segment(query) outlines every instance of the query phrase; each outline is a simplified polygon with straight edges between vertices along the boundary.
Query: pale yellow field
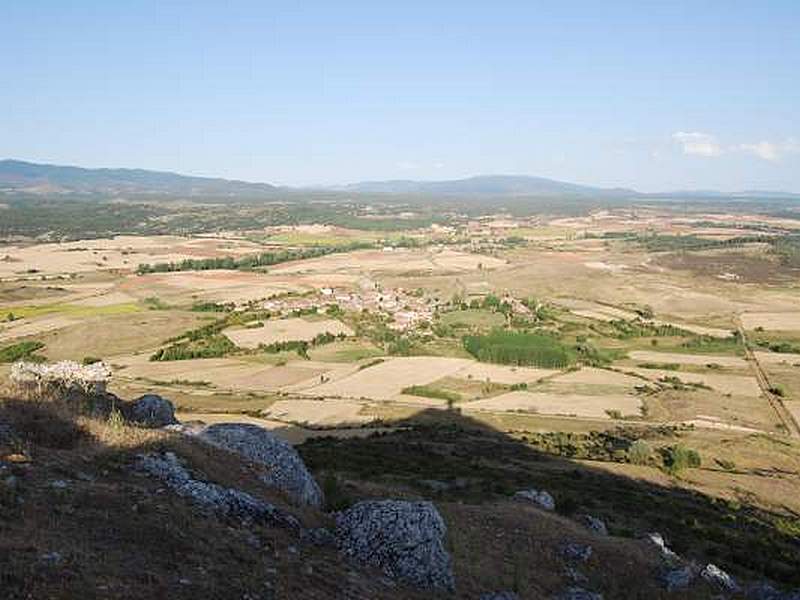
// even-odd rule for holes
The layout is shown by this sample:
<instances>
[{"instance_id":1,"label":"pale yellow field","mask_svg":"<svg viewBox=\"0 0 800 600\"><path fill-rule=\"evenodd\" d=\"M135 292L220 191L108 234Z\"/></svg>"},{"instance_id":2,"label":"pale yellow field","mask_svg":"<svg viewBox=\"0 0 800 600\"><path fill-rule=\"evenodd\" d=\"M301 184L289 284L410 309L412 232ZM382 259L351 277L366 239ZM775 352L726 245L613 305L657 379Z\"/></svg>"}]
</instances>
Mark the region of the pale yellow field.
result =
<instances>
[{"instance_id":1,"label":"pale yellow field","mask_svg":"<svg viewBox=\"0 0 800 600\"><path fill-rule=\"evenodd\" d=\"M218 413L190 413L176 413L177 419L182 422L198 421L206 424L227 423L247 423L257 425L266 429L293 445L301 444L309 439L317 437L335 437L339 438L366 437L376 433L386 433L394 430L393 428L377 427L365 427L326 429L316 430L275 420L265 419L238 414Z\"/></svg>"},{"instance_id":2,"label":"pale yellow field","mask_svg":"<svg viewBox=\"0 0 800 600\"><path fill-rule=\"evenodd\" d=\"M306 381L317 379L326 371L317 367L304 365L301 361L281 366L264 365L232 359L196 359L179 361L149 362L146 357L134 357L126 360L121 358L111 361L122 366L128 364L125 368L118 371L115 375L124 378L143 378L161 382L188 381L196 384L205 382L221 389L244 391L274 391Z\"/></svg>"},{"instance_id":3,"label":"pale yellow field","mask_svg":"<svg viewBox=\"0 0 800 600\"><path fill-rule=\"evenodd\" d=\"M237 347L253 349L262 344L267 345L277 342L292 341L310 341L318 335L324 333L352 335L352 330L340 321L331 319L316 321L307 321L301 318L290 318L288 319L277 319L265 321L263 327L248 329L235 329L225 330L224 333Z\"/></svg>"},{"instance_id":4,"label":"pale yellow field","mask_svg":"<svg viewBox=\"0 0 800 600\"><path fill-rule=\"evenodd\" d=\"M266 418L312 426L339 426L358 425L374 421L375 417L361 414L363 404L339 400L313 400L294 399L290 400L281 400L274 403L261 413Z\"/></svg>"},{"instance_id":5,"label":"pale yellow field","mask_svg":"<svg viewBox=\"0 0 800 600\"><path fill-rule=\"evenodd\" d=\"M83 240L74 242L38 244L22 246L5 246L2 255L10 257L9 261L0 261L0 280L22 276L34 268L38 275L52 275L68 273L82 273L115 269L133 270L141 263L174 262L192 258L201 258L252 253L264 248L249 241L208 238L188 238L176 236L119 236L109 239Z\"/></svg>"},{"instance_id":6,"label":"pale yellow field","mask_svg":"<svg viewBox=\"0 0 800 600\"><path fill-rule=\"evenodd\" d=\"M185 296L189 294L198 299L224 303L229 302L240 303L267 298L277 294L306 291L306 287L292 282L276 280L262 273L219 270L210 270L206 271L191 271L146 275L130 283L130 287L141 294L152 294L160 289L164 290L163 294Z\"/></svg>"},{"instance_id":7,"label":"pale yellow field","mask_svg":"<svg viewBox=\"0 0 800 600\"><path fill-rule=\"evenodd\" d=\"M786 353L764 352L755 352L755 354L757 359L760 363L770 365L800 365L800 354L794 353Z\"/></svg>"},{"instance_id":8,"label":"pale yellow field","mask_svg":"<svg viewBox=\"0 0 800 600\"><path fill-rule=\"evenodd\" d=\"M476 379L488 379L496 383L505 383L532 382L556 372L542 369L518 368L484 364L469 359L434 357L400 357L388 359L383 363L358 371L337 381L332 381L307 389L310 394L356 398L367 398L385 400L395 399L401 394L402 389L414 385L426 385L444 377L453 377L467 379L469 375Z\"/></svg>"},{"instance_id":9,"label":"pale yellow field","mask_svg":"<svg viewBox=\"0 0 800 600\"><path fill-rule=\"evenodd\" d=\"M606 419L610 418L606 411L618 411L625 416L640 414L641 400L635 396L629 395L612 395L596 396L572 394L557 394L520 391L515 391L491 398L465 403L461 405L465 410L480 410L514 412L518 411L552 415L573 415L582 417Z\"/></svg>"},{"instance_id":10,"label":"pale yellow field","mask_svg":"<svg viewBox=\"0 0 800 600\"><path fill-rule=\"evenodd\" d=\"M629 370L654 381L664 378L676 377L685 383L699 383L704 384L721 393L743 396L758 397L762 394L755 377L727 375L708 373L701 373L679 372L667 370L638 368L632 368Z\"/></svg>"},{"instance_id":11,"label":"pale yellow field","mask_svg":"<svg viewBox=\"0 0 800 600\"><path fill-rule=\"evenodd\" d=\"M743 325L745 329L752 330L760 327L768 331L795 331L800 330L800 311L794 312L752 312L742 314L741 319Z\"/></svg>"},{"instance_id":12,"label":"pale yellow field","mask_svg":"<svg viewBox=\"0 0 800 600\"><path fill-rule=\"evenodd\" d=\"M575 371L571 371L555 377L549 380L554 383L565 384L611 385L632 388L643 383L641 380L635 377L614 371L589 367L585 367Z\"/></svg>"},{"instance_id":13,"label":"pale yellow field","mask_svg":"<svg viewBox=\"0 0 800 600\"><path fill-rule=\"evenodd\" d=\"M731 356L697 355L678 353L673 353L643 350L645 351L631 351L628 355L631 360L656 363L669 363L691 365L702 365L715 364L723 367L738 368L746 368L748 365L747 361L742 358Z\"/></svg>"},{"instance_id":14,"label":"pale yellow field","mask_svg":"<svg viewBox=\"0 0 800 600\"><path fill-rule=\"evenodd\" d=\"M271 274L278 275L317 273L328 273L413 272L427 272L434 273L476 271L479 265L484 269L495 269L506 265L505 261L492 257L451 250L434 251L422 250L397 249L392 251L366 250L343 254L334 254L315 259L296 261L273 267L269 270Z\"/></svg>"},{"instance_id":15,"label":"pale yellow field","mask_svg":"<svg viewBox=\"0 0 800 600\"><path fill-rule=\"evenodd\" d=\"M0 341L5 341L23 337L36 335L65 328L78 323L78 320L58 315L48 315L32 320L27 319L15 321L10 323L0 324Z\"/></svg>"}]
</instances>

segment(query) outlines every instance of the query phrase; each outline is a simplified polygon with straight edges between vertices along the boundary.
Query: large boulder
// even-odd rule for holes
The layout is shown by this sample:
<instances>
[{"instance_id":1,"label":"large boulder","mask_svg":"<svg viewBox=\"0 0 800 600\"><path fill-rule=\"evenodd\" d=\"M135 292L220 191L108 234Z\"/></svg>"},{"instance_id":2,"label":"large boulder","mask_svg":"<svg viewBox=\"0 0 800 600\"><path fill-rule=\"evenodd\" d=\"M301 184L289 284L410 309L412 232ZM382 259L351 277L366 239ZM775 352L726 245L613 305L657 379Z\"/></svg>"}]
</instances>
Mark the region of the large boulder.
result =
<instances>
[{"instance_id":1,"label":"large boulder","mask_svg":"<svg viewBox=\"0 0 800 600\"><path fill-rule=\"evenodd\" d=\"M238 423L226 423L208 426L199 433L199 438L218 447L237 453L248 460L266 468L260 477L265 483L282 491L296 504L321 507L323 503L323 493L307 469L300 456L292 446L261 427L255 425Z\"/></svg>"},{"instance_id":2,"label":"large boulder","mask_svg":"<svg viewBox=\"0 0 800 600\"><path fill-rule=\"evenodd\" d=\"M382 569L388 576L425 588L443 588L449 590L454 589L454 579L450 557L444 546L446 527L444 521L432 503L391 500L361 501L347 510L336 514L336 536L338 549L344 554L357 562Z\"/></svg>"},{"instance_id":3,"label":"large boulder","mask_svg":"<svg viewBox=\"0 0 800 600\"><path fill-rule=\"evenodd\" d=\"M734 592L739 590L739 586L734 578L722 569L711 563L708 563L700 573L700 577L712 585L730 592Z\"/></svg>"},{"instance_id":4,"label":"large boulder","mask_svg":"<svg viewBox=\"0 0 800 600\"><path fill-rule=\"evenodd\" d=\"M146 394L133 401L128 410L129 414L129 420L137 424L147 427L156 428L176 424L175 411L172 402L156 394Z\"/></svg>"}]
</instances>

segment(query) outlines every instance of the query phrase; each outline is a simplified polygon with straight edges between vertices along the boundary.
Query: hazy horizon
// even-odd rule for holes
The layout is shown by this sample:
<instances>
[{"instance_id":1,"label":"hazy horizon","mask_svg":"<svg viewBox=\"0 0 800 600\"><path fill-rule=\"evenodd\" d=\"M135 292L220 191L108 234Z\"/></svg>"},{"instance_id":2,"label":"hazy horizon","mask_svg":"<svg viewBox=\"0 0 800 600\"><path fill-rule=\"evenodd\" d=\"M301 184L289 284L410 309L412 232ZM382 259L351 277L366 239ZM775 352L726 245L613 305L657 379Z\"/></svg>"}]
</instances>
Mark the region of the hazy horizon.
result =
<instances>
[{"instance_id":1,"label":"hazy horizon","mask_svg":"<svg viewBox=\"0 0 800 600\"><path fill-rule=\"evenodd\" d=\"M0 29L0 63L9 83L0 99L0 156L33 162L87 167L138 168L294 186L339 185L360 181L404 179L438 181L488 174L520 174L601 187L629 187L644 192L710 189L723 191L772 190L800 192L800 109L800 4L777 1L755 4L716 2L643 6L636 2L473 5L406 3L401 6L307 3L301 6L236 1L223 8L212 3L69 4L44 2L6 6Z\"/></svg>"}]
</instances>

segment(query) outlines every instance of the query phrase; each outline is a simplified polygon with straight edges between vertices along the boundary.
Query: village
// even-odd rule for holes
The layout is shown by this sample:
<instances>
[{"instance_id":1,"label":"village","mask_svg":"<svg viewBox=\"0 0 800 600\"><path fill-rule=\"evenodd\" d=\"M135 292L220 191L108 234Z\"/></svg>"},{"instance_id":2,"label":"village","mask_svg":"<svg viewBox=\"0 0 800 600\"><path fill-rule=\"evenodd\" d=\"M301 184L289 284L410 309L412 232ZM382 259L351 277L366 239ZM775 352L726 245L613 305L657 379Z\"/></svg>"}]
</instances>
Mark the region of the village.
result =
<instances>
[{"instance_id":1,"label":"village","mask_svg":"<svg viewBox=\"0 0 800 600\"><path fill-rule=\"evenodd\" d=\"M402 288L383 289L377 284L371 284L367 290L351 291L329 287L324 287L314 292L300 296L283 296L266 300L261 304L261 308L282 316L288 316L330 311L334 307L346 312L367 312L381 314L389 319L388 327L397 331L405 331L417 328L423 323L431 323L438 310L444 305L438 298L424 295L421 291L409 291Z\"/></svg>"},{"instance_id":2,"label":"village","mask_svg":"<svg viewBox=\"0 0 800 600\"><path fill-rule=\"evenodd\" d=\"M385 316L388 320L387 327L402 333L432 324L437 314L444 311L456 308L465 301L459 299L444 301L431 295L427 295L421 290L407 290L403 288L383 289L376 283L372 283L358 291L328 287L301 296L285 295L268 299L260 303L260 308L283 317L329 312L336 309L346 312L366 312ZM498 299L498 305L508 307L508 312L520 315L528 315L532 310L520 300L510 295L504 295Z\"/></svg>"}]
</instances>

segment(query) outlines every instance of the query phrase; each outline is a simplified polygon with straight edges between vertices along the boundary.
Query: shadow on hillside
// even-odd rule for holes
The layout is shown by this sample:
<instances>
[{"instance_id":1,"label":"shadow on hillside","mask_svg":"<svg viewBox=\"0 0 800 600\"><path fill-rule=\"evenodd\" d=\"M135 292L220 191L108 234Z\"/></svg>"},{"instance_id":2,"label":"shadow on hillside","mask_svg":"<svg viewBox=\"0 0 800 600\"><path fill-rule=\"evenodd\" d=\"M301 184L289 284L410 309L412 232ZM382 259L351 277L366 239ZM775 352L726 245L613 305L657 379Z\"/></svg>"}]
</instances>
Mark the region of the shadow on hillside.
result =
<instances>
[{"instance_id":1,"label":"shadow on hillside","mask_svg":"<svg viewBox=\"0 0 800 600\"><path fill-rule=\"evenodd\" d=\"M789 520L753 507L736 505L676 486L668 486L629 477L590 460L622 461L629 443L643 431L596 432L589 434L507 434L465 415L452 405L448 410L427 409L400 423L401 429L364 438L314 437L297 448L324 488L331 511L366 497L428 498L440 505L446 517L459 514L460 523L496 523L499 528L536 517L527 508L505 502L516 490L536 488L554 495L558 516L547 521L563 527L573 539L589 532L576 524L584 514L603 519L613 537L636 538L647 532L660 531L676 553L704 564L710 561L735 575L752 580L767 578L788 586L800 585L800 542ZM12 505L0 496L4 516L32 523L31 536L45 538L52 528L60 536L73 536L72 545L88 556L91 551L144 573L142 586L158 596L158 590L170 589L171 597L192 597L192 593L178 594L163 581L173 571L190 581L187 563L219 584L209 597L231 598L231 577L243 578L233 586L244 593L257 577L271 577L258 558L261 549L248 548L247 532L213 520L193 520L176 508L165 512L164 502L180 507L182 499L142 494L129 482L131 457L140 452L168 449L176 450L210 481L242 489L280 504L274 493L264 489L257 476L233 456L180 437L142 430L120 444L93 436L73 418L89 408L103 419L117 403L106 398L94 405L86 398L62 404L63 410L52 410L53 403L13 400L0 401L0 421L25 434L14 441L0 431L0 449L5 454L32 446L51 477L59 473L79 483L84 467L99 472L86 481L103 482L63 506L58 503L43 521L34 514L44 504ZM489 557L491 542L487 536L484 553L480 548L468 560L490 564L496 571L480 582L483 590L515 588L519 579L552 576L553 565L519 564L513 556ZM63 572L31 572L42 560L0 543L0 584L35 592L28 584L42 576L41 596L51 591L47 577L63 576ZM621 563L600 566L615 575L616 587L605 579L601 589L607 598L660 597L661 592L644 592L627 581L631 548L619 555ZM343 574L331 571L332 557L315 564L313 576L293 567L285 590L313 584L334 593L333 581ZM515 540L509 553L534 558L538 551L521 548L538 542L517 532L492 530L491 538L506 536ZM33 485L48 502L54 494L46 480ZM680 440L664 429L652 442L673 444ZM312 522L326 524L324 515L306 515ZM415 593L403 591L402 598L416 598ZM593 539L592 545L615 544ZM272 530L264 538L280 539ZM292 435L290 426L280 434ZM298 594L292 597L326 597Z\"/></svg>"},{"instance_id":2,"label":"shadow on hillside","mask_svg":"<svg viewBox=\"0 0 800 600\"><path fill-rule=\"evenodd\" d=\"M480 504L508 499L516 491L526 489L546 490L555 498L557 514L578 521L586 514L602 519L612 535L638 539L648 532L660 532L677 554L704 564L711 562L748 581L767 578L788 586L800 585L800 537L786 525L792 518L709 496L674 485L663 485L621 474L613 463L624 462L630 442L647 433L641 428L583 434L553 433L512 435L504 433L461 413L455 406L446 410L426 409L403 422L405 429L360 439L314 438L297 447L307 464L326 485L329 501L334 509L364 495L381 495L388 489L445 503ZM680 439L672 429L649 430L654 445L680 443Z\"/></svg>"},{"instance_id":3,"label":"shadow on hillside","mask_svg":"<svg viewBox=\"0 0 800 600\"><path fill-rule=\"evenodd\" d=\"M298 529L278 519L257 520L214 513L180 496L165 480L146 475L135 466L141 453L173 451L196 479L243 491L297 517L305 528L331 527L332 519L314 508L294 506L284 495L262 482L259 469L236 455L182 435L115 422L111 408L126 408L124 401L105 395L93 399L73 394L69 399L21 399L0 394L0 598L11 600L34 598L139 599L163 598L189 600L200 598L265 600L343 598L382 600L431 598L430 594L398 584L387 585L374 569L351 569L332 546L307 540Z\"/></svg>"}]
</instances>

